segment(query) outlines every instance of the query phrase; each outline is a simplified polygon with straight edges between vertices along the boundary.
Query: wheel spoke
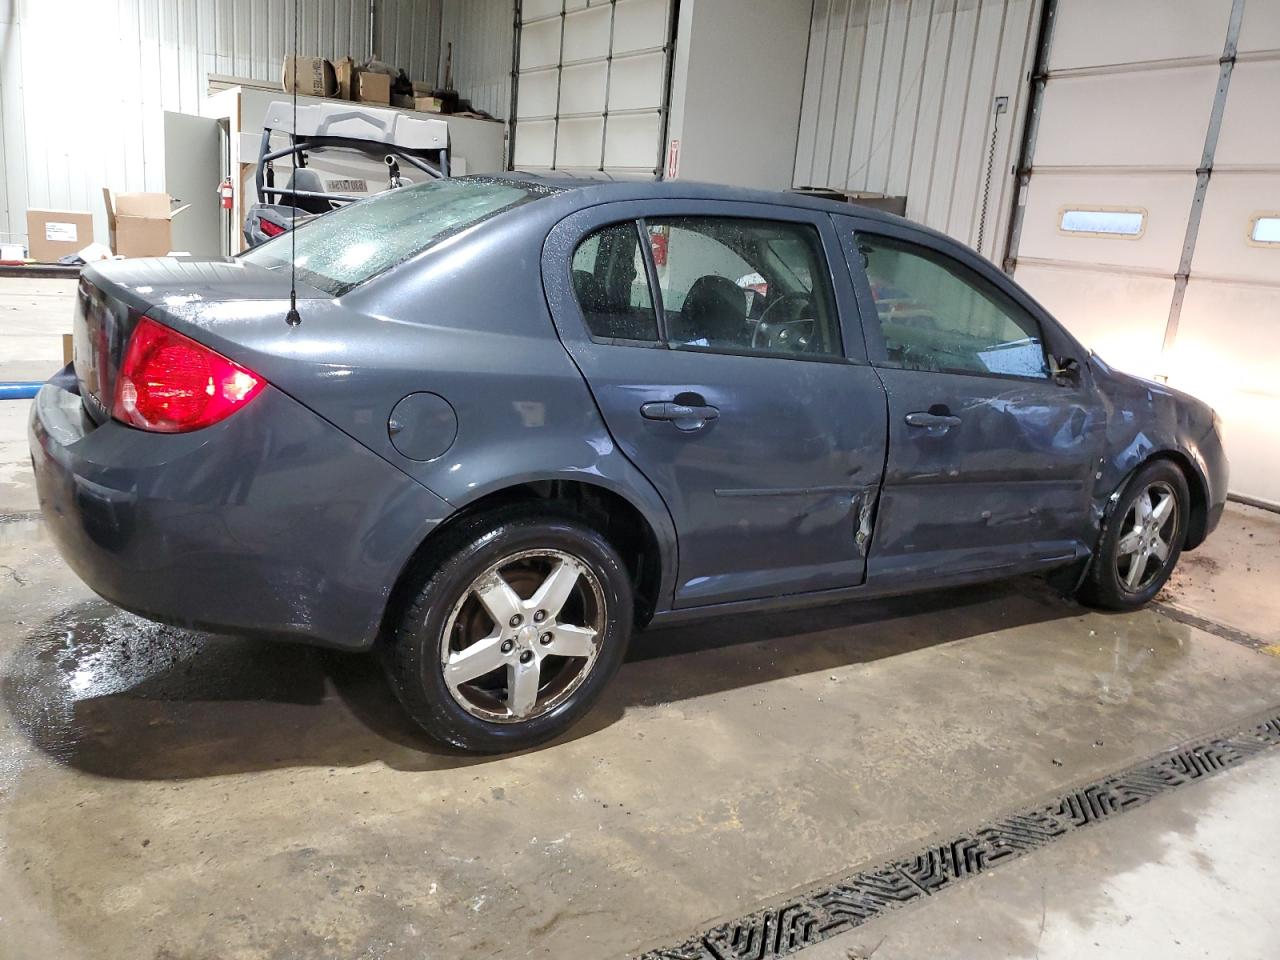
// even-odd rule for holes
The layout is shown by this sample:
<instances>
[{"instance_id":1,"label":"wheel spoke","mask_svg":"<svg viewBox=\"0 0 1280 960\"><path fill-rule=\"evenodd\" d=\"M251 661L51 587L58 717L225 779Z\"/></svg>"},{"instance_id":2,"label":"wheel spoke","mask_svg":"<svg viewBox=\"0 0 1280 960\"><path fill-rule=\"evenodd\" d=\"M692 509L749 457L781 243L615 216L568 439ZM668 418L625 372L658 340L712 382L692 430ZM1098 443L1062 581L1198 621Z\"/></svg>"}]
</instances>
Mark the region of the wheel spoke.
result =
<instances>
[{"instance_id":1,"label":"wheel spoke","mask_svg":"<svg viewBox=\"0 0 1280 960\"><path fill-rule=\"evenodd\" d=\"M1161 563L1165 562L1169 554L1169 544L1162 539L1157 538L1152 545L1151 552Z\"/></svg>"},{"instance_id":2,"label":"wheel spoke","mask_svg":"<svg viewBox=\"0 0 1280 960\"><path fill-rule=\"evenodd\" d=\"M591 628L560 624L554 628L554 639L546 649L549 654L568 657L590 657L594 654L597 631Z\"/></svg>"},{"instance_id":3,"label":"wheel spoke","mask_svg":"<svg viewBox=\"0 0 1280 960\"><path fill-rule=\"evenodd\" d=\"M1174 502L1173 496L1169 495L1165 495L1155 507L1152 512L1152 519L1162 526L1171 513Z\"/></svg>"},{"instance_id":4,"label":"wheel spoke","mask_svg":"<svg viewBox=\"0 0 1280 960\"><path fill-rule=\"evenodd\" d=\"M536 703L540 681L540 665L535 657L527 664L517 662L508 665L508 687L507 706L512 715L519 718L527 716L533 709Z\"/></svg>"},{"instance_id":5,"label":"wheel spoke","mask_svg":"<svg viewBox=\"0 0 1280 960\"><path fill-rule=\"evenodd\" d=\"M506 627L514 616L521 613L522 603L519 597L500 575L495 572L488 580L475 588L475 594L499 630Z\"/></svg>"},{"instance_id":6,"label":"wheel spoke","mask_svg":"<svg viewBox=\"0 0 1280 960\"><path fill-rule=\"evenodd\" d=\"M1131 591L1137 589L1148 561L1149 554L1144 548L1131 558L1130 565L1125 578L1126 587Z\"/></svg>"},{"instance_id":7,"label":"wheel spoke","mask_svg":"<svg viewBox=\"0 0 1280 960\"><path fill-rule=\"evenodd\" d=\"M545 610L549 618L555 618L565 604L578 580L580 574L577 565L561 559L528 603L531 608Z\"/></svg>"},{"instance_id":8,"label":"wheel spoke","mask_svg":"<svg viewBox=\"0 0 1280 960\"><path fill-rule=\"evenodd\" d=\"M1117 545L1120 556L1131 556L1136 554L1141 549L1142 537L1140 528L1135 528L1120 538Z\"/></svg>"},{"instance_id":9,"label":"wheel spoke","mask_svg":"<svg viewBox=\"0 0 1280 960\"><path fill-rule=\"evenodd\" d=\"M1144 490L1135 501L1134 506L1136 517L1139 523L1145 522L1151 517L1153 510L1150 490Z\"/></svg>"},{"instance_id":10,"label":"wheel spoke","mask_svg":"<svg viewBox=\"0 0 1280 960\"><path fill-rule=\"evenodd\" d=\"M461 651L452 653L444 667L444 675L447 684L452 687L474 680L503 666L506 660L500 649L501 636L496 634L475 642Z\"/></svg>"}]
</instances>

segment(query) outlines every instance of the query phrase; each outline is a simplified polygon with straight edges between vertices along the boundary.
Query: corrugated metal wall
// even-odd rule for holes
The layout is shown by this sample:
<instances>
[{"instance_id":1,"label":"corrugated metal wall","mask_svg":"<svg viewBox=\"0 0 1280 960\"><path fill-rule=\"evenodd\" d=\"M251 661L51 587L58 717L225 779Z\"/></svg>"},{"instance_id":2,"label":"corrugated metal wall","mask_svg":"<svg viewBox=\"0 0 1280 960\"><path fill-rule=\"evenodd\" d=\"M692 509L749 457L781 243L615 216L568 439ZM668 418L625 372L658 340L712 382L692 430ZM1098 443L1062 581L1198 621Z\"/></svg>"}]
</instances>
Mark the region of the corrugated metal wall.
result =
<instances>
[{"instance_id":1,"label":"corrugated metal wall","mask_svg":"<svg viewBox=\"0 0 1280 960\"><path fill-rule=\"evenodd\" d=\"M94 211L99 239L106 240L101 190L104 185L119 191L164 189L163 111L198 113L209 73L267 80L279 79L283 57L292 43L293 0L0 0L0 237L24 237L27 207ZM435 80L442 0L376 0L376 52L383 59L406 68L414 79ZM298 53L333 58L348 54L362 60L368 52L368 0L302 0Z\"/></svg>"},{"instance_id":2,"label":"corrugated metal wall","mask_svg":"<svg viewBox=\"0 0 1280 960\"><path fill-rule=\"evenodd\" d=\"M1029 73L1033 61L1040 0L815 0L793 184L907 197L907 215L974 246L995 261L1002 254ZM1008 97L1006 112L996 114L996 97ZM988 164L993 175L986 190Z\"/></svg>"},{"instance_id":3,"label":"corrugated metal wall","mask_svg":"<svg viewBox=\"0 0 1280 960\"><path fill-rule=\"evenodd\" d=\"M500 119L507 119L510 109L512 58L515 6L515 0L443 0L441 35L441 82L443 78L445 44L452 43L454 87L476 107Z\"/></svg>"}]
</instances>

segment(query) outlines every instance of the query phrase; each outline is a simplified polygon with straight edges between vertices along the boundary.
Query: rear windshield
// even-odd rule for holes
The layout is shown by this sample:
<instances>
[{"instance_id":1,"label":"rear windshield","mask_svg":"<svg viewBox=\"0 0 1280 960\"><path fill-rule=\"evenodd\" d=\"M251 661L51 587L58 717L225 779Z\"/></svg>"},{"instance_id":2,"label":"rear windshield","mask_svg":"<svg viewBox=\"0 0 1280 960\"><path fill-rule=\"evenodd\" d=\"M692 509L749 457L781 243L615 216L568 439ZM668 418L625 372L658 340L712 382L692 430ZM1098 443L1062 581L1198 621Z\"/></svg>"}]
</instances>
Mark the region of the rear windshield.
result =
<instances>
[{"instance_id":1,"label":"rear windshield","mask_svg":"<svg viewBox=\"0 0 1280 960\"><path fill-rule=\"evenodd\" d=\"M512 208L553 193L554 189L532 184L486 179L445 179L392 190L345 206L301 226L296 230L296 263L299 278L335 297L454 234ZM242 254L242 260L270 269L288 269L293 239L287 232Z\"/></svg>"}]
</instances>

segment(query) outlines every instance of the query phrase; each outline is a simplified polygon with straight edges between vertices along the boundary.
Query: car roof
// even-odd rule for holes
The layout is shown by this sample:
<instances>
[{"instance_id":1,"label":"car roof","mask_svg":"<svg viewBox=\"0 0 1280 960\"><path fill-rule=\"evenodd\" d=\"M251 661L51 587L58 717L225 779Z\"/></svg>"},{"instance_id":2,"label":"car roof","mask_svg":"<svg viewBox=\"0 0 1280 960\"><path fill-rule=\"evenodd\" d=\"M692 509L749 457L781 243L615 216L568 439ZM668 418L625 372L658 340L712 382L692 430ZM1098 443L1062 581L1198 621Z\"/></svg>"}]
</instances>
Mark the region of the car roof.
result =
<instances>
[{"instance_id":1,"label":"car roof","mask_svg":"<svg viewBox=\"0 0 1280 960\"><path fill-rule=\"evenodd\" d=\"M875 208L804 193L756 189L689 180L626 179L613 177L606 173L573 174L556 171L535 173L516 170L498 174L482 175L486 179L504 180L531 185L558 192L568 192L584 207L607 202L652 199L695 199L777 204L903 225L931 232L920 224Z\"/></svg>"}]
</instances>

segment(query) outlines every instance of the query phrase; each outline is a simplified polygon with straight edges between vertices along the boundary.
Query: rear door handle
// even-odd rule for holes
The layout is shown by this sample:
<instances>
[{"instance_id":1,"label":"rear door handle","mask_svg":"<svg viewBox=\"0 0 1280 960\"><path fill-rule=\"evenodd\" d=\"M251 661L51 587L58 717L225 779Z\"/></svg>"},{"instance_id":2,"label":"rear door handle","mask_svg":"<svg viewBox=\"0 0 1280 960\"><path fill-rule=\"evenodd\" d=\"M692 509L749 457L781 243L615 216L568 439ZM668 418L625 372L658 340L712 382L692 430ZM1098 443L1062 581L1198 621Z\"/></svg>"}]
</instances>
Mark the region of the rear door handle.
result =
<instances>
[{"instance_id":1,"label":"rear door handle","mask_svg":"<svg viewBox=\"0 0 1280 960\"><path fill-rule=\"evenodd\" d=\"M952 427L958 427L961 423L961 417L947 414L938 414L927 412L912 412L905 415L905 421L909 426L928 428L943 432Z\"/></svg>"},{"instance_id":2,"label":"rear door handle","mask_svg":"<svg viewBox=\"0 0 1280 960\"><path fill-rule=\"evenodd\" d=\"M720 410L712 405L691 405L670 401L654 401L643 404L640 409L642 417L650 420L671 422L682 431L690 432L702 429L708 423L719 418Z\"/></svg>"}]
</instances>

